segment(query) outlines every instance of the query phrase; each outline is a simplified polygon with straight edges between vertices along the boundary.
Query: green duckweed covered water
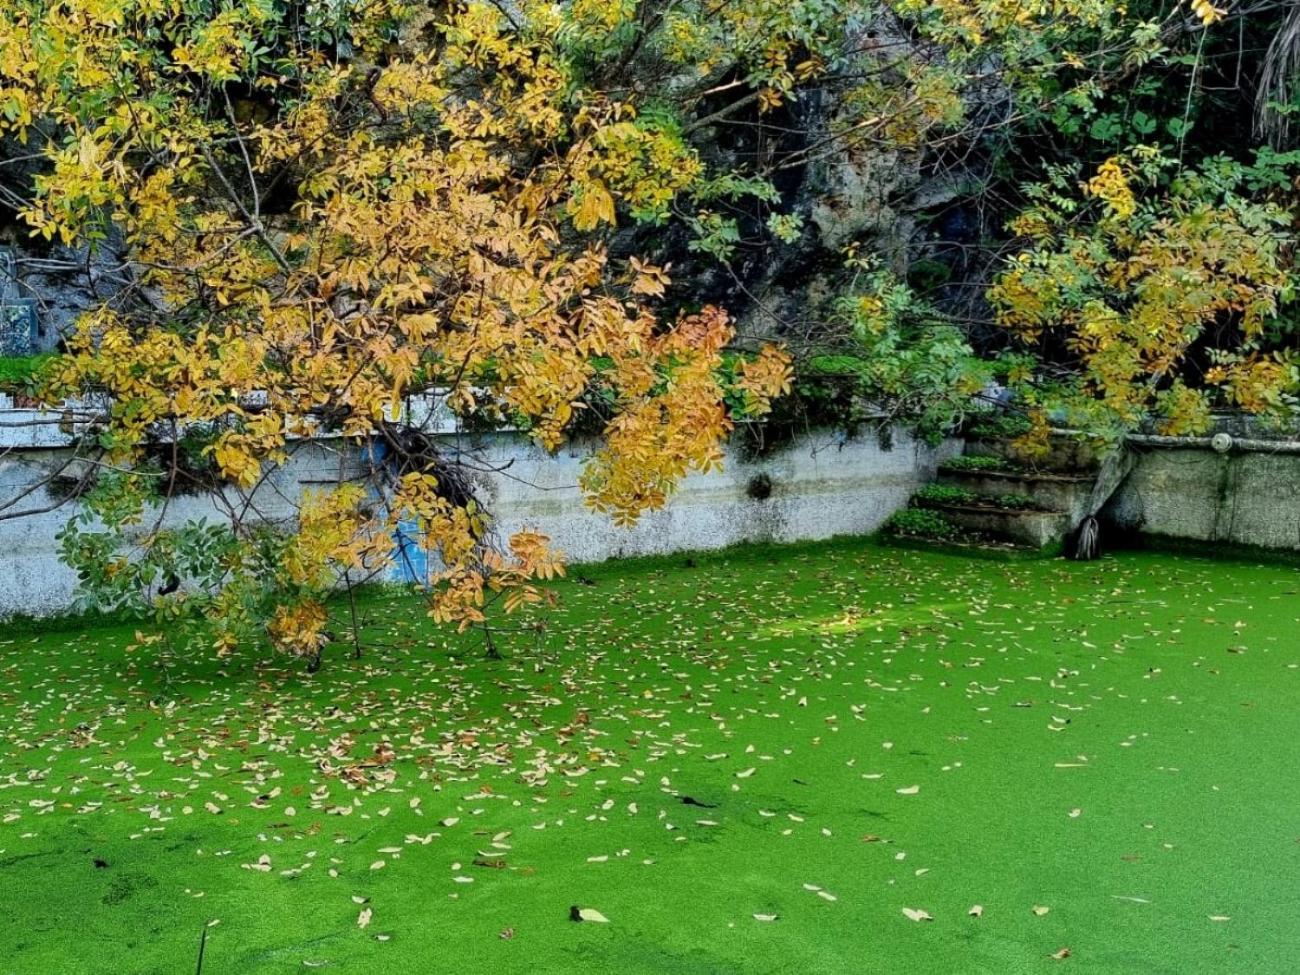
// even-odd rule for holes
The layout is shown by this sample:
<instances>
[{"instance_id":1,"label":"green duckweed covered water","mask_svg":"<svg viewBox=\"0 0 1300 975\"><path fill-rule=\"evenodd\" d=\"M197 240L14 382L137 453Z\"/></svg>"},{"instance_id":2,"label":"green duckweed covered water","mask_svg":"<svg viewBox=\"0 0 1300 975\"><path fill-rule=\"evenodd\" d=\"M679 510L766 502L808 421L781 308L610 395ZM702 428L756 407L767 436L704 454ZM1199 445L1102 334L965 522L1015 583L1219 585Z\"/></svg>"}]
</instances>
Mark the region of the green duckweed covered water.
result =
<instances>
[{"instance_id":1,"label":"green duckweed covered water","mask_svg":"<svg viewBox=\"0 0 1300 975\"><path fill-rule=\"evenodd\" d=\"M507 660L487 661L473 641L432 627L405 595L365 602L367 654L354 662L341 644L316 676L257 652L222 663L200 655L160 670L154 648L130 650L130 627L33 635L11 625L0 638L0 973L193 973L205 929L204 973L676 972L685 973L1288 973L1300 968L1300 580L1296 569L1139 553L1089 563L1002 563L848 543L815 548L741 550L716 557L605 565L564 583L545 632L512 637ZM608 920L572 922L573 906Z\"/></svg>"}]
</instances>

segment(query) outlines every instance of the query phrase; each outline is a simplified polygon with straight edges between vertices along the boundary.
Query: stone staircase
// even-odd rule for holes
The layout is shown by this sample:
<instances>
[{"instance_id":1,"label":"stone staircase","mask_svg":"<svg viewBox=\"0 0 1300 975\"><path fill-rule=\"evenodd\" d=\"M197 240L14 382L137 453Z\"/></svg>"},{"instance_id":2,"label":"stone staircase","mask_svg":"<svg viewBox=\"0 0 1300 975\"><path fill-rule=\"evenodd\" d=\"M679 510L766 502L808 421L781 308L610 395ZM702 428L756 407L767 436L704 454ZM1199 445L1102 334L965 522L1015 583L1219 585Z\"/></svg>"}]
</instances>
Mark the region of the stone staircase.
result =
<instances>
[{"instance_id":1,"label":"stone staircase","mask_svg":"<svg viewBox=\"0 0 1300 975\"><path fill-rule=\"evenodd\" d=\"M1063 436L1053 438L1047 457L1026 457L1008 440L967 440L963 454L940 465L935 481L916 492L906 510L895 514L886 527L885 535L904 542L917 541L1030 554L1059 555L1067 537L1085 516L1097 474L1097 454L1086 444Z\"/></svg>"}]
</instances>

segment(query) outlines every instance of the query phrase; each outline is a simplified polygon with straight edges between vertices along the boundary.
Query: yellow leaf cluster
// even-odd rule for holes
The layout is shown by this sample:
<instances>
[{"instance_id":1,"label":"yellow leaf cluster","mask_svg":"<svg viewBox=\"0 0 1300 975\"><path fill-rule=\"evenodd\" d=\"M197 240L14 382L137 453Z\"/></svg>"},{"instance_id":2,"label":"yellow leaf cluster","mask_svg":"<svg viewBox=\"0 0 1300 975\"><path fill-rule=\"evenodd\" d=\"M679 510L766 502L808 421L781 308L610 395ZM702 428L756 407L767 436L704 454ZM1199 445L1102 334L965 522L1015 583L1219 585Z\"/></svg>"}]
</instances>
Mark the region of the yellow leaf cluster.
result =
<instances>
[{"instance_id":1,"label":"yellow leaf cluster","mask_svg":"<svg viewBox=\"0 0 1300 975\"><path fill-rule=\"evenodd\" d=\"M1024 228L1034 230L1034 246L1012 257L989 292L1000 323L1032 343L1047 335L1059 336L1079 361L1084 391L1122 425L1131 428L1153 414L1163 432L1188 433L1204 429L1209 421L1210 399L1187 372L1189 354L1209 331L1231 321L1242 338L1203 378L1203 384L1223 387L1231 404L1259 413L1279 406L1283 390L1295 385L1294 369L1285 359L1258 354L1258 344L1291 284L1282 249L1284 214L1231 196L1219 202L1195 195L1196 174L1187 174L1182 192L1153 193L1144 202L1134 192L1128 171L1132 158L1107 159L1084 188L1086 194L1102 201L1105 214L1090 225L1042 210L1032 211ZM1137 159L1154 160L1151 150L1142 149Z\"/></svg>"}]
</instances>

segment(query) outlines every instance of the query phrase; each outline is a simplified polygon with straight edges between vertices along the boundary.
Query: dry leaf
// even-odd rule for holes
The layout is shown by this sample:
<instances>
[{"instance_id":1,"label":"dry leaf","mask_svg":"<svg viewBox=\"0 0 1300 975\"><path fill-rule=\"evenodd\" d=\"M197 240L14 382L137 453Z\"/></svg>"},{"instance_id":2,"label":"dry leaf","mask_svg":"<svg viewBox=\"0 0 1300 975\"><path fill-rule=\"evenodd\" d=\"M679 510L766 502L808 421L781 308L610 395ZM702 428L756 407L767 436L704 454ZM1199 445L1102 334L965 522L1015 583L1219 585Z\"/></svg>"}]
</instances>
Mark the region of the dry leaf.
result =
<instances>
[{"instance_id":1,"label":"dry leaf","mask_svg":"<svg viewBox=\"0 0 1300 975\"><path fill-rule=\"evenodd\" d=\"M1063 960L1071 956L1071 950L1067 947L1063 947L1049 956L1055 960Z\"/></svg>"},{"instance_id":2,"label":"dry leaf","mask_svg":"<svg viewBox=\"0 0 1300 975\"><path fill-rule=\"evenodd\" d=\"M933 916L923 909L903 908L902 912L908 919L916 922L933 920Z\"/></svg>"}]
</instances>

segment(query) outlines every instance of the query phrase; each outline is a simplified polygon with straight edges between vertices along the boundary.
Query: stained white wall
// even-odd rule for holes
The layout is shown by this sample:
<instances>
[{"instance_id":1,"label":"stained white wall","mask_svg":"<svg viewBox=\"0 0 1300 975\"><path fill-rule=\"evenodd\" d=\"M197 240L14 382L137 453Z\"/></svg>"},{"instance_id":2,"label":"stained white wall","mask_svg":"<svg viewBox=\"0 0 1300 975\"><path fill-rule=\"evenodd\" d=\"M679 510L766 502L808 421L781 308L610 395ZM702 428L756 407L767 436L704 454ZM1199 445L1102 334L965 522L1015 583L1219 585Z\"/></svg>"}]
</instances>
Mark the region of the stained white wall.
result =
<instances>
[{"instance_id":1,"label":"stained white wall","mask_svg":"<svg viewBox=\"0 0 1300 975\"><path fill-rule=\"evenodd\" d=\"M960 452L955 442L933 449L897 431L891 449L884 449L873 435L847 440L833 431L814 431L761 459L748 459L732 448L721 471L688 476L665 510L647 514L633 528L621 528L585 507L576 483L588 447L571 445L551 456L516 434L494 434L473 444L463 437L447 436L448 446L472 447L480 473L478 488L502 537L527 526L546 533L571 562L591 562L615 557L723 547L741 542L817 540L844 534L865 534L877 529L920 485L931 479L939 459ZM48 615L72 608L76 575L59 561L55 536L71 514L67 506L0 522L0 615ZM356 451L339 440L322 440L298 443L290 461L251 498L257 513L270 521L292 518L294 501L304 489L332 482L357 463ZM11 428L23 432L22 446L0 451L0 504L37 481L67 458L67 447L35 447L25 428ZM222 507L203 495L173 498L164 517L171 523L202 517L212 521L223 518ZM746 493L751 480L762 473L770 478L773 490L767 500L753 500ZM44 508L56 499L42 487L9 510Z\"/></svg>"},{"instance_id":2,"label":"stained white wall","mask_svg":"<svg viewBox=\"0 0 1300 975\"><path fill-rule=\"evenodd\" d=\"M932 478L939 459L959 452L955 444L934 450L899 432L890 450L883 449L874 437L847 439L827 430L801 436L793 444L766 457L750 460L731 449L721 472L689 475L665 509L647 514L632 528L621 528L587 510L576 487L585 449L564 449L553 457L510 438L496 441L486 455L493 466L511 465L489 479L488 490L502 535L532 524L542 529L573 562L585 562L617 557L725 547L736 543L762 541L790 542L873 532L923 484ZM765 500L752 500L746 492L751 480L765 474L771 481L771 495Z\"/></svg>"}]
</instances>

